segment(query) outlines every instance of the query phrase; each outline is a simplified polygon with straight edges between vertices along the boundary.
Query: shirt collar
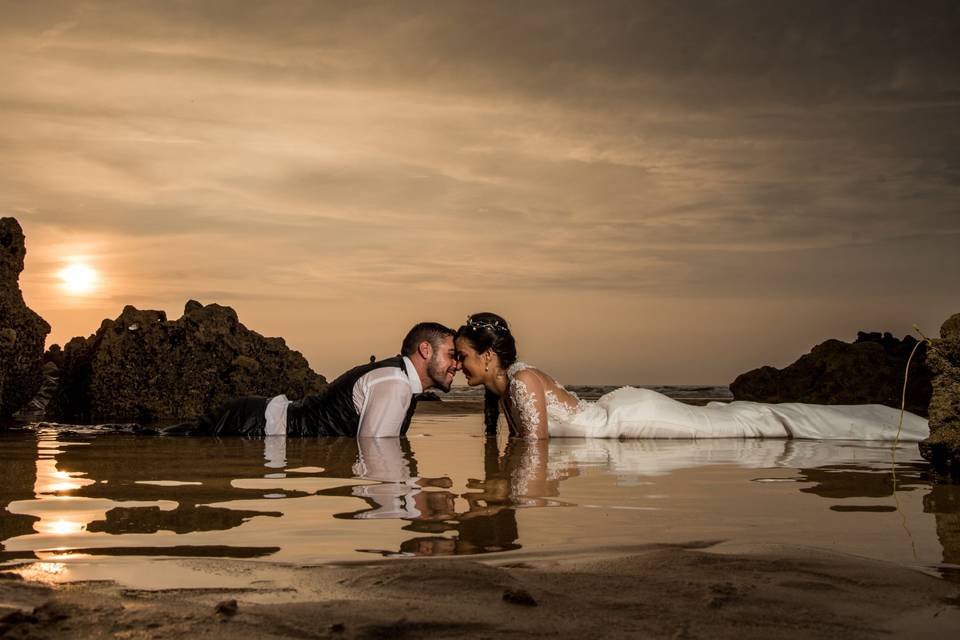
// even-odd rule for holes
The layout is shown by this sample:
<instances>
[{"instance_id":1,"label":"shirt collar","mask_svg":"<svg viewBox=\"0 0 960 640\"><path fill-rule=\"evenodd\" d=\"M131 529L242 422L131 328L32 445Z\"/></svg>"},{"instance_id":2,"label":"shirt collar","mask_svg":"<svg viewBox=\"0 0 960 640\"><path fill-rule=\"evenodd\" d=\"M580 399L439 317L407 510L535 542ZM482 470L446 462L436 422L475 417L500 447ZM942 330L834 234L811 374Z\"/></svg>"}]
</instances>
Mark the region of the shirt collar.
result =
<instances>
[{"instance_id":1,"label":"shirt collar","mask_svg":"<svg viewBox=\"0 0 960 640\"><path fill-rule=\"evenodd\" d=\"M403 356L403 360L405 365L406 374L413 394L419 394L423 392L423 387L418 374L411 360L407 356Z\"/></svg>"}]
</instances>

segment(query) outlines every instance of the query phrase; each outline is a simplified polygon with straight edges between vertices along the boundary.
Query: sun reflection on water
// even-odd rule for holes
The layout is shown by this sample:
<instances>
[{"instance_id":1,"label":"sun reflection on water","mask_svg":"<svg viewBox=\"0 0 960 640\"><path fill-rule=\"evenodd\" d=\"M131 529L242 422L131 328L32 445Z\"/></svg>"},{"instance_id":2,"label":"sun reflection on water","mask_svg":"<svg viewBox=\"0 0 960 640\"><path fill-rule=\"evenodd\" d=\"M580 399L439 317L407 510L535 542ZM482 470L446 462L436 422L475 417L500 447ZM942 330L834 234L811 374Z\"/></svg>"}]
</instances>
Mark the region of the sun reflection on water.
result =
<instances>
[{"instance_id":1,"label":"sun reflection on water","mask_svg":"<svg viewBox=\"0 0 960 640\"><path fill-rule=\"evenodd\" d=\"M37 532L42 533L50 533L60 535L67 535L82 532L85 527L85 523L61 519L51 521L43 521L37 522L34 526Z\"/></svg>"}]
</instances>

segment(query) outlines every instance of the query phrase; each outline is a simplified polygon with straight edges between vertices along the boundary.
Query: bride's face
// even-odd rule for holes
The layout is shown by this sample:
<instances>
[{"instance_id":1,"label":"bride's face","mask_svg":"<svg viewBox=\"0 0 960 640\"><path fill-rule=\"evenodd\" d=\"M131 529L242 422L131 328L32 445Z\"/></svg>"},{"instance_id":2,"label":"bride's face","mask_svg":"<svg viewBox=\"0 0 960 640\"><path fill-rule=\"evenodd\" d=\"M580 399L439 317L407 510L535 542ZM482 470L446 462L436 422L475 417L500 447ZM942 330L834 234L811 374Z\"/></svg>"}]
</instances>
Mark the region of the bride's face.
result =
<instances>
[{"instance_id":1,"label":"bride's face","mask_svg":"<svg viewBox=\"0 0 960 640\"><path fill-rule=\"evenodd\" d=\"M478 353L469 340L464 337L460 337L456 339L456 349L457 357L460 362L462 371L468 385L472 386L476 386L484 383L485 377L488 367L488 363L481 354Z\"/></svg>"}]
</instances>

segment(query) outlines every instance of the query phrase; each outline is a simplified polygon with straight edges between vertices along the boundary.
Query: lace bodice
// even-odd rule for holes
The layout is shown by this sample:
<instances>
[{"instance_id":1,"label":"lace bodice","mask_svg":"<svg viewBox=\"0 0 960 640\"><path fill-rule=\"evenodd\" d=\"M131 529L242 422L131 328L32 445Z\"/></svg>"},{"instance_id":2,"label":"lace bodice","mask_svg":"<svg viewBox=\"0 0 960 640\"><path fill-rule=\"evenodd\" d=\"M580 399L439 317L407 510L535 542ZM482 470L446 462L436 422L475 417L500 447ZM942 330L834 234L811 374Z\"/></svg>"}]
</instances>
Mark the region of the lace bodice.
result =
<instances>
[{"instance_id":1,"label":"lace bodice","mask_svg":"<svg viewBox=\"0 0 960 640\"><path fill-rule=\"evenodd\" d=\"M553 379L523 362L517 361L507 369L509 383L508 392L510 401L515 411L515 417L519 420L518 430L522 436L536 435L545 425L548 429L551 424L570 422L590 404L582 400ZM536 370L543 386L542 394L533 390L516 374L528 369Z\"/></svg>"}]
</instances>

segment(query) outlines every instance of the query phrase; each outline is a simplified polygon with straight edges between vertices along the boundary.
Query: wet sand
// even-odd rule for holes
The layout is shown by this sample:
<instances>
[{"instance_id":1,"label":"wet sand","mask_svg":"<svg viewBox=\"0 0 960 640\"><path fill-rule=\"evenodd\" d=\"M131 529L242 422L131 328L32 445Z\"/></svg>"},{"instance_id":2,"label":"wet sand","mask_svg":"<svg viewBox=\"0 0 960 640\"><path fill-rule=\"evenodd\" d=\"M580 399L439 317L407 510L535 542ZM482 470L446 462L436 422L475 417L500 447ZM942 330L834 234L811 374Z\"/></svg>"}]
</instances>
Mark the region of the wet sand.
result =
<instances>
[{"instance_id":1,"label":"wet sand","mask_svg":"<svg viewBox=\"0 0 960 640\"><path fill-rule=\"evenodd\" d=\"M19 638L137 638L188 637L231 638L471 638L518 637L787 638L950 637L960 626L960 587L894 564L793 546L737 546L733 544L690 543L685 545L583 550L575 555L512 554L509 559L404 559L307 567L229 560L176 560L201 564L209 572L243 574L253 586L240 589L131 590L110 582L75 583L54 587L13 579L0 580L0 636Z\"/></svg>"}]
</instances>

